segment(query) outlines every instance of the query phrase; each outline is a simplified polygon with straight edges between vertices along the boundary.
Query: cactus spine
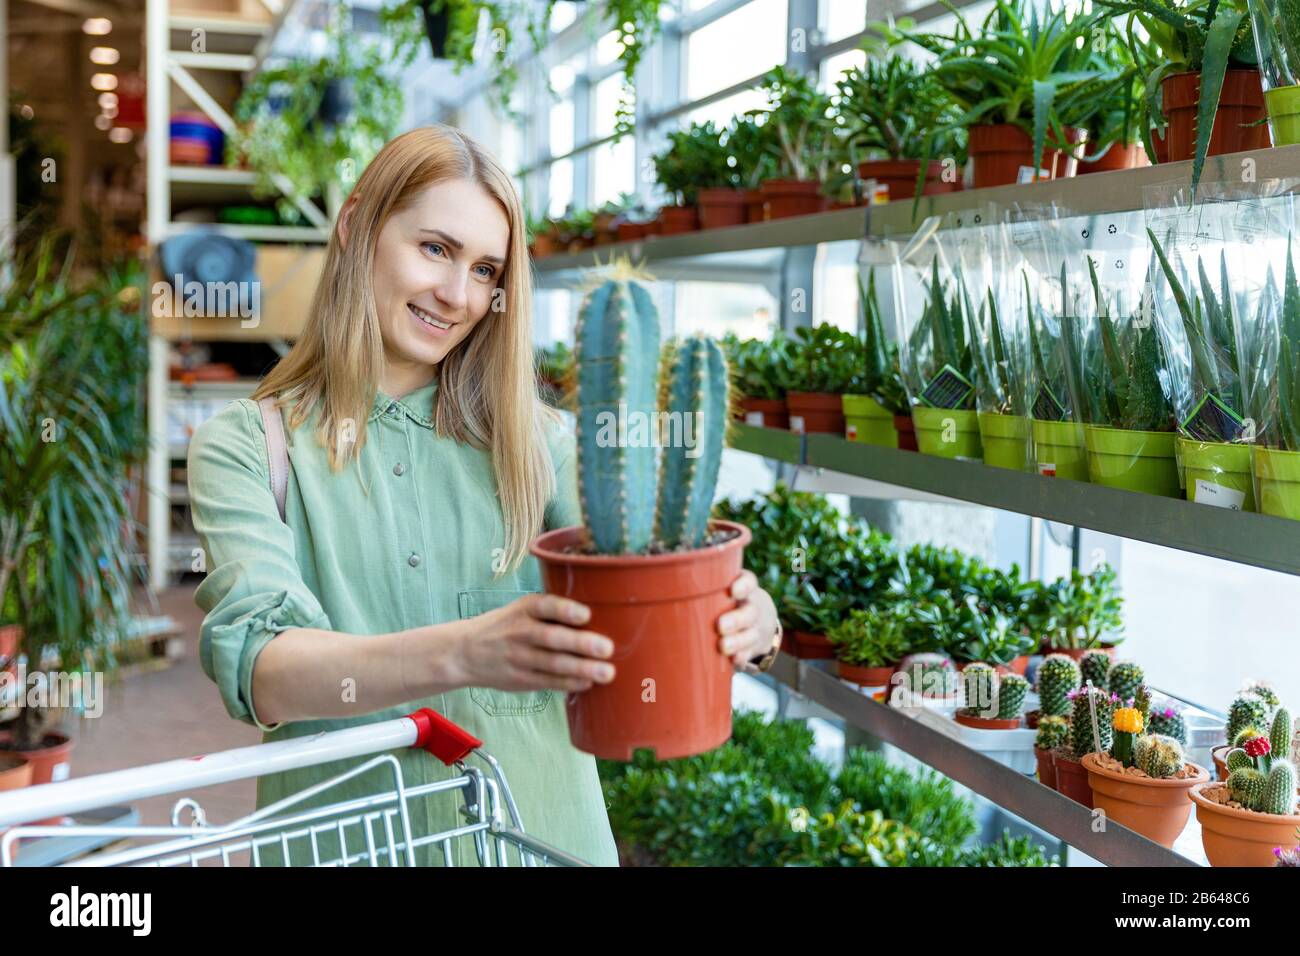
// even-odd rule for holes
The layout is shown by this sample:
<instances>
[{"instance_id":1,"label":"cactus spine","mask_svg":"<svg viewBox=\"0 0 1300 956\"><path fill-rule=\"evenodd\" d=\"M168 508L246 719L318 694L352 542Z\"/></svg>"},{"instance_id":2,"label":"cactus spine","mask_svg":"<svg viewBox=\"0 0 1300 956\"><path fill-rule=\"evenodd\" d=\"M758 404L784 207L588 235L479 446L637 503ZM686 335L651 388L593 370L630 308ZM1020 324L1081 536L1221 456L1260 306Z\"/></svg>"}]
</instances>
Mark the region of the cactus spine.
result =
<instances>
[{"instance_id":1,"label":"cactus spine","mask_svg":"<svg viewBox=\"0 0 1300 956\"><path fill-rule=\"evenodd\" d=\"M1245 768L1254 768L1254 764L1252 759L1242 748L1235 748L1230 750L1224 759L1225 765L1230 773L1236 769Z\"/></svg>"},{"instance_id":2,"label":"cactus spine","mask_svg":"<svg viewBox=\"0 0 1300 956\"><path fill-rule=\"evenodd\" d=\"M1289 814L1294 811L1296 802L1296 772L1294 766L1287 760L1277 759L1268 774L1258 808L1262 812L1276 814Z\"/></svg>"},{"instance_id":3,"label":"cactus spine","mask_svg":"<svg viewBox=\"0 0 1300 956\"><path fill-rule=\"evenodd\" d=\"M1136 766L1150 777L1160 779L1172 777L1184 768L1186 761L1181 743L1172 737L1156 734L1150 734L1139 739Z\"/></svg>"},{"instance_id":4,"label":"cactus spine","mask_svg":"<svg viewBox=\"0 0 1300 956\"><path fill-rule=\"evenodd\" d=\"M964 691L966 709L976 716L985 717L995 717L998 713L998 696L999 680L995 669L986 663L976 662L967 665L961 672L961 678Z\"/></svg>"},{"instance_id":5,"label":"cactus spine","mask_svg":"<svg viewBox=\"0 0 1300 956\"><path fill-rule=\"evenodd\" d=\"M1261 802L1267 785L1266 777L1259 771L1251 767L1242 767L1232 772L1229 776L1227 783L1233 799L1246 809L1257 810Z\"/></svg>"},{"instance_id":6,"label":"cactus spine","mask_svg":"<svg viewBox=\"0 0 1300 956\"><path fill-rule=\"evenodd\" d=\"M1274 715L1269 737L1272 759L1278 760L1287 758L1290 754L1292 734L1292 719L1288 710L1284 707L1279 707Z\"/></svg>"},{"instance_id":7,"label":"cactus spine","mask_svg":"<svg viewBox=\"0 0 1300 956\"><path fill-rule=\"evenodd\" d=\"M1180 710L1172 706L1168 706L1151 712L1148 727L1153 734L1159 734L1170 737L1178 741L1181 745L1186 746L1187 742L1187 731L1185 718Z\"/></svg>"},{"instance_id":8,"label":"cactus spine","mask_svg":"<svg viewBox=\"0 0 1300 956\"><path fill-rule=\"evenodd\" d=\"M1139 689L1144 682L1144 671L1137 663L1129 661L1116 662L1108 671L1106 687L1124 704L1135 699Z\"/></svg>"},{"instance_id":9,"label":"cactus spine","mask_svg":"<svg viewBox=\"0 0 1300 956\"><path fill-rule=\"evenodd\" d=\"M1111 658L1104 650L1095 649L1086 652L1081 658L1079 662L1081 673L1081 684L1086 685L1090 680L1094 687L1101 688L1106 687L1106 680L1111 664Z\"/></svg>"},{"instance_id":10,"label":"cactus spine","mask_svg":"<svg viewBox=\"0 0 1300 956\"><path fill-rule=\"evenodd\" d=\"M1073 694L1073 710L1070 723L1070 744L1076 760L1089 753L1096 751L1093 732L1092 709L1089 705L1090 696L1095 704L1098 733L1102 751L1109 752L1113 740L1112 723L1113 704L1111 696L1106 692L1097 688L1084 687Z\"/></svg>"},{"instance_id":11,"label":"cactus spine","mask_svg":"<svg viewBox=\"0 0 1300 956\"><path fill-rule=\"evenodd\" d=\"M662 478L659 490L656 525L658 538L668 547L697 547L706 535L719 470L728 418L728 371L723 351L718 343L702 336L693 336L675 349L665 383L665 422L670 434L665 436ZM671 432L675 426L678 433L675 441Z\"/></svg>"},{"instance_id":12,"label":"cactus spine","mask_svg":"<svg viewBox=\"0 0 1300 956\"><path fill-rule=\"evenodd\" d=\"M1012 719L1020 716L1029 688L1028 681L1022 676L1015 674L1009 674L1002 678L998 691L998 708L997 717L1004 719Z\"/></svg>"},{"instance_id":13,"label":"cactus spine","mask_svg":"<svg viewBox=\"0 0 1300 956\"><path fill-rule=\"evenodd\" d=\"M1046 716L1064 716L1069 712L1070 704L1067 695L1081 685L1080 667L1075 660L1064 654L1049 654L1043 661L1037 670L1037 679L1040 702L1040 714Z\"/></svg>"}]
</instances>

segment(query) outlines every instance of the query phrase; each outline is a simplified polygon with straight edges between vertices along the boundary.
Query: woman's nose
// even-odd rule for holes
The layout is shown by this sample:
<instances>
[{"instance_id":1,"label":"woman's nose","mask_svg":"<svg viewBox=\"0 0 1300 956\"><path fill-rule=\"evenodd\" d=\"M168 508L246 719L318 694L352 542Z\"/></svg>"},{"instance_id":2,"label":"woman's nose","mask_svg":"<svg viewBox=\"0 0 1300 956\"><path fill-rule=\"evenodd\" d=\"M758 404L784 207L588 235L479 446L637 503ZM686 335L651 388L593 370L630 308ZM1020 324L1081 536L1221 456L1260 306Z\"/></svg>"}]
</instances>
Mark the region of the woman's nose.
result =
<instances>
[{"instance_id":1,"label":"woman's nose","mask_svg":"<svg viewBox=\"0 0 1300 956\"><path fill-rule=\"evenodd\" d=\"M459 311L463 311L467 305L468 272L464 270L454 269L448 272L434 290L435 297L447 307Z\"/></svg>"}]
</instances>

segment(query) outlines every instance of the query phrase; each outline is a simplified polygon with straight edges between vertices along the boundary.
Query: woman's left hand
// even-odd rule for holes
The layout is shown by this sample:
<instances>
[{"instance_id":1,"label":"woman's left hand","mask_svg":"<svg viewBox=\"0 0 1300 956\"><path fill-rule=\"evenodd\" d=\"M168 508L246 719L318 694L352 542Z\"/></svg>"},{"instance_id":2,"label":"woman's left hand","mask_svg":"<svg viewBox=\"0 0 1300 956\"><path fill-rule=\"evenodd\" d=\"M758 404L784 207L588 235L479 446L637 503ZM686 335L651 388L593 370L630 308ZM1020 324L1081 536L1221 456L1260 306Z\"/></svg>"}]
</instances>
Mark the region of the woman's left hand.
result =
<instances>
[{"instance_id":1,"label":"woman's left hand","mask_svg":"<svg viewBox=\"0 0 1300 956\"><path fill-rule=\"evenodd\" d=\"M778 628L778 617L774 601L768 593L760 588L756 576L746 569L732 584L730 595L739 602L739 607L719 617L718 626L721 636L720 651L731 658L737 670L743 668L753 659L767 654L772 648Z\"/></svg>"}]
</instances>

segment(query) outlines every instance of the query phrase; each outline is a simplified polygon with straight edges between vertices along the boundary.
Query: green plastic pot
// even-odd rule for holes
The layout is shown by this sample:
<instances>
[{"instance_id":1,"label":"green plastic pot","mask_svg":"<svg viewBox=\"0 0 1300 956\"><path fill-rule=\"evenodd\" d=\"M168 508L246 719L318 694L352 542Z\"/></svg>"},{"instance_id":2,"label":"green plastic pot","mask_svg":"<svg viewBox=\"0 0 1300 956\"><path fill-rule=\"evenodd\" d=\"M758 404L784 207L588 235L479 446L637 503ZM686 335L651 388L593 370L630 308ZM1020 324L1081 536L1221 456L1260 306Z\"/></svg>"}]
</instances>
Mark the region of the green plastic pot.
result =
<instances>
[{"instance_id":1,"label":"green plastic pot","mask_svg":"<svg viewBox=\"0 0 1300 956\"><path fill-rule=\"evenodd\" d=\"M898 435L894 425L893 414L871 396L846 394L842 398L842 406L845 419L845 437L849 440L874 445L894 448L898 448Z\"/></svg>"},{"instance_id":2,"label":"green plastic pot","mask_svg":"<svg viewBox=\"0 0 1300 956\"><path fill-rule=\"evenodd\" d=\"M1029 445L1030 426L1028 417L982 412L977 415L984 460L985 465L1020 471L1026 471L1030 462Z\"/></svg>"},{"instance_id":3,"label":"green plastic pot","mask_svg":"<svg viewBox=\"0 0 1300 956\"><path fill-rule=\"evenodd\" d=\"M1300 452L1285 451L1257 446L1254 451L1254 471L1257 478L1258 508L1261 513L1292 519L1300 519Z\"/></svg>"},{"instance_id":4,"label":"green plastic pot","mask_svg":"<svg viewBox=\"0 0 1300 956\"><path fill-rule=\"evenodd\" d=\"M1251 446L1243 444L1221 443L1206 443L1179 437L1178 449L1185 471L1187 500L1200 503L1246 511L1256 511L1252 469Z\"/></svg>"},{"instance_id":5,"label":"green plastic pot","mask_svg":"<svg viewBox=\"0 0 1300 956\"><path fill-rule=\"evenodd\" d=\"M983 456L977 413L973 410L957 410L916 406L911 413L915 424L919 451L933 456L981 461Z\"/></svg>"},{"instance_id":6,"label":"green plastic pot","mask_svg":"<svg viewBox=\"0 0 1300 956\"><path fill-rule=\"evenodd\" d=\"M1119 429L1085 424L1084 435L1088 456L1089 478L1094 484L1174 498L1183 497L1179 481L1175 433Z\"/></svg>"},{"instance_id":7,"label":"green plastic pot","mask_svg":"<svg viewBox=\"0 0 1300 956\"><path fill-rule=\"evenodd\" d=\"M1031 432L1034 448L1034 458L1039 474L1087 482L1089 478L1083 431L1083 425L1069 421L1053 421L1033 419L1031 423Z\"/></svg>"},{"instance_id":8,"label":"green plastic pot","mask_svg":"<svg viewBox=\"0 0 1300 956\"><path fill-rule=\"evenodd\" d=\"M1267 90L1264 95L1273 135L1274 145L1279 146L1300 144L1300 84Z\"/></svg>"}]
</instances>

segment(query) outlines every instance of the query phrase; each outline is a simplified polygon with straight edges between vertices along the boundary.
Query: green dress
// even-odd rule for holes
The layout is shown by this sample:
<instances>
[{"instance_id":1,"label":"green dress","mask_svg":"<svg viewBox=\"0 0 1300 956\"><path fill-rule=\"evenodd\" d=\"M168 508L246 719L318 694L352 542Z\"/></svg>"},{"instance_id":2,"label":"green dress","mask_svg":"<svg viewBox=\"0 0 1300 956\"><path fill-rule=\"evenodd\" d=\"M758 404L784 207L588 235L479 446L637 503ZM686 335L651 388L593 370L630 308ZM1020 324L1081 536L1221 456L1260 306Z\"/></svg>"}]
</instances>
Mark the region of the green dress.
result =
<instances>
[{"instance_id":1,"label":"green dress","mask_svg":"<svg viewBox=\"0 0 1300 956\"><path fill-rule=\"evenodd\" d=\"M357 634L385 633L472 617L541 589L539 566L530 555L515 571L497 575L505 534L489 452L437 435L432 418L435 383L395 400L377 394L359 457L335 473L315 437L316 414L288 434L291 465L284 523L280 520L270 484L264 431L256 403L236 400L196 430L189 449L189 487L194 524L205 552L208 574L195 595L206 615L201 628L201 661L231 716L261 728L266 743L389 719L429 706L474 734L501 763L527 832L596 865L618 865L594 758L570 745L562 692L508 692L483 688L465 688L353 718L312 720L269 726L257 719L252 695L252 673L257 654L286 628L307 627ZM560 489L547 509L546 528L578 524L573 434L557 426L548 437ZM258 807L264 807L363 763L358 759L262 776L258 783ZM417 835L442 832L460 824L457 795L447 792L411 800L411 826ZM392 767L377 767L300 804L296 811L395 789ZM456 772L421 750L395 751L405 787L451 778ZM289 843L292 863L312 863L310 846L305 839ZM456 839L456 865L477 865L473 847ZM360 826L342 835L349 852L365 846ZM441 849L432 846L419 854L421 864L443 863ZM262 865L284 862L279 853L261 852ZM340 850L334 837L320 843L322 855ZM364 688L357 688L358 710L364 710Z\"/></svg>"}]
</instances>

